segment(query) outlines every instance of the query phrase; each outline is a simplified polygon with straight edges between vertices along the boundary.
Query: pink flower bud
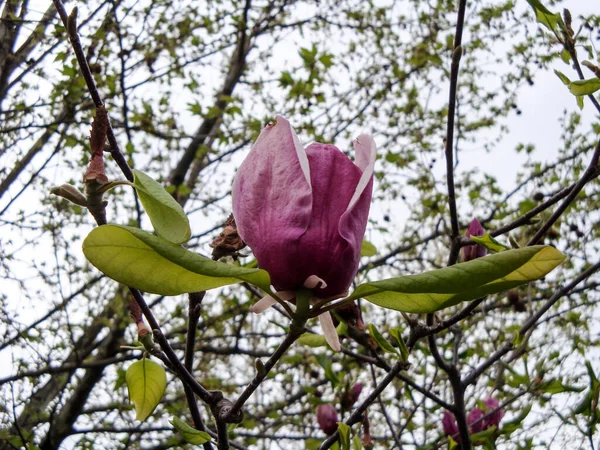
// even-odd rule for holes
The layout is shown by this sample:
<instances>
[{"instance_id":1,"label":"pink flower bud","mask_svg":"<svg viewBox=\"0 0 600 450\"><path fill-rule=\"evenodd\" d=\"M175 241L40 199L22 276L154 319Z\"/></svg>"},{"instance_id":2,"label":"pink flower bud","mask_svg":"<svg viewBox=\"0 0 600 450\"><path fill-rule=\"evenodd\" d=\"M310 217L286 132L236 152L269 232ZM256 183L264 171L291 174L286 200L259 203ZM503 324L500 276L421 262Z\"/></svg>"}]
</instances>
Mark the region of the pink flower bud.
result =
<instances>
[{"instance_id":1,"label":"pink flower bud","mask_svg":"<svg viewBox=\"0 0 600 450\"><path fill-rule=\"evenodd\" d=\"M310 277L323 281L310 287L318 298L326 298L342 295L347 291L357 272L362 242L366 227L371 200L375 159L375 144L371 136L361 135L354 142L356 156L354 163L334 145L314 143L304 148L289 122L279 115L275 124L264 129L238 171L232 190L233 211L239 235L252 250L260 267L268 272L277 291L293 291L303 287Z\"/></svg>"},{"instance_id":2,"label":"pink flower bud","mask_svg":"<svg viewBox=\"0 0 600 450\"><path fill-rule=\"evenodd\" d=\"M332 404L321 404L317 406L316 412L317 420L320 429L328 435L332 435L337 429L338 416L336 411Z\"/></svg>"},{"instance_id":3,"label":"pink flower bud","mask_svg":"<svg viewBox=\"0 0 600 450\"><path fill-rule=\"evenodd\" d=\"M478 407L476 407L467 415L467 423L469 427L471 433L476 433L480 432L484 430L484 425L482 420L479 420L484 416L484 412Z\"/></svg>"},{"instance_id":4,"label":"pink flower bud","mask_svg":"<svg viewBox=\"0 0 600 450\"><path fill-rule=\"evenodd\" d=\"M348 410L355 404L359 397L363 387L362 383L355 383L351 388L347 389L342 398L341 404L344 410Z\"/></svg>"},{"instance_id":5,"label":"pink flower bud","mask_svg":"<svg viewBox=\"0 0 600 450\"><path fill-rule=\"evenodd\" d=\"M454 418L453 414L448 411L445 411L443 416L442 423L443 430L444 434L448 436L452 436L457 443L460 439L458 433L459 433L455 418Z\"/></svg>"},{"instance_id":6,"label":"pink flower bud","mask_svg":"<svg viewBox=\"0 0 600 450\"><path fill-rule=\"evenodd\" d=\"M492 413L484 419L483 424L484 429L494 426L498 427L503 417L504 413L502 409L499 409L499 402L493 398L489 398L482 403L487 407L486 414Z\"/></svg>"},{"instance_id":7,"label":"pink flower bud","mask_svg":"<svg viewBox=\"0 0 600 450\"><path fill-rule=\"evenodd\" d=\"M480 244L475 244L463 247L462 247L461 251L462 255L462 259L464 262L468 261L485 256L487 253L487 249ZM472 236L482 236L486 233L480 222L475 217L469 225L465 235L468 238Z\"/></svg>"}]
</instances>

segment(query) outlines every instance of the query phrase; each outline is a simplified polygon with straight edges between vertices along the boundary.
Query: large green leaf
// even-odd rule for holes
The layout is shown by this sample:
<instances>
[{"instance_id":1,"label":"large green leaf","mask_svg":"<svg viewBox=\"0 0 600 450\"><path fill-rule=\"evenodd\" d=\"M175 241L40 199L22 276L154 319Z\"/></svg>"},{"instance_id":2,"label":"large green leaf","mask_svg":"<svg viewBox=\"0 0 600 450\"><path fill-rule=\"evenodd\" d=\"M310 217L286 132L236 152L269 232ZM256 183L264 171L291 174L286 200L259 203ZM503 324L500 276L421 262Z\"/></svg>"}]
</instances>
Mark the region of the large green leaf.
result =
<instances>
[{"instance_id":1,"label":"large green leaf","mask_svg":"<svg viewBox=\"0 0 600 450\"><path fill-rule=\"evenodd\" d=\"M179 432L182 436L185 441L191 444L200 445L210 441L212 439L208 433L195 429L177 417L175 415L170 422Z\"/></svg>"},{"instance_id":2,"label":"large green leaf","mask_svg":"<svg viewBox=\"0 0 600 450\"><path fill-rule=\"evenodd\" d=\"M163 187L163 186L141 171L133 170L134 176L134 180L133 185L137 192L140 200L157 234L167 240L177 244L185 242L191 238L191 232L188 218L180 205Z\"/></svg>"},{"instance_id":3,"label":"large green leaf","mask_svg":"<svg viewBox=\"0 0 600 450\"><path fill-rule=\"evenodd\" d=\"M501 292L540 278L547 274L564 260L565 256L553 247L545 246L532 246L519 249L510 250L441 269L418 274L365 283L357 287L349 298L354 299L362 297L379 306L400 311L414 313L430 313L466 301Z\"/></svg>"},{"instance_id":4,"label":"large green leaf","mask_svg":"<svg viewBox=\"0 0 600 450\"><path fill-rule=\"evenodd\" d=\"M136 410L136 420L144 421L153 411L161 400L165 390L167 381L165 371L162 366L145 358L130 365L126 373L126 381L129 393L130 401L134 403Z\"/></svg>"},{"instance_id":5,"label":"large green leaf","mask_svg":"<svg viewBox=\"0 0 600 450\"><path fill-rule=\"evenodd\" d=\"M146 292L164 295L178 295L184 293L200 291L245 281L255 285L266 291L270 291L270 278L265 270L246 268L214 261L187 250L152 234L136 228L116 225L103 225L92 230L83 242L83 251L87 259L97 268L111 278L119 282Z\"/></svg>"}]
</instances>

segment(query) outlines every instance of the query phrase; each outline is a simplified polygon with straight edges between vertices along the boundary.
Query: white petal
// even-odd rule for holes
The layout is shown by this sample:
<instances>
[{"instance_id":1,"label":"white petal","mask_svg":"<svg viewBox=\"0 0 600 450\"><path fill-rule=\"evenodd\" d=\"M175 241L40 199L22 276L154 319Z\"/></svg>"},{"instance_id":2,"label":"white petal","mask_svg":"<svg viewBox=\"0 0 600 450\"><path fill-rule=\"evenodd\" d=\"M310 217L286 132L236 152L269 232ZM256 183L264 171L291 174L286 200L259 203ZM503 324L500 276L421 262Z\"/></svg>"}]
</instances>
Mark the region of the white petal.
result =
<instances>
[{"instance_id":1,"label":"white petal","mask_svg":"<svg viewBox=\"0 0 600 450\"><path fill-rule=\"evenodd\" d=\"M354 142L356 164L363 172L346 210L347 211L351 210L359 199L371 179L373 175L376 156L376 144L372 137L368 135L360 135Z\"/></svg>"},{"instance_id":2,"label":"white petal","mask_svg":"<svg viewBox=\"0 0 600 450\"><path fill-rule=\"evenodd\" d=\"M325 338L327 342L333 350L337 352L341 351L341 347L336 329L335 328L332 318L329 312L319 315L319 321Z\"/></svg>"},{"instance_id":3,"label":"white petal","mask_svg":"<svg viewBox=\"0 0 600 450\"><path fill-rule=\"evenodd\" d=\"M318 285L321 290L327 287L327 283L316 275L310 275L305 281L303 285L305 288L310 289L315 289Z\"/></svg>"},{"instance_id":4,"label":"white petal","mask_svg":"<svg viewBox=\"0 0 600 450\"><path fill-rule=\"evenodd\" d=\"M259 314L263 312L277 302L276 301L273 297L267 295L262 298L254 304L249 308L249 311L256 314Z\"/></svg>"},{"instance_id":5,"label":"white petal","mask_svg":"<svg viewBox=\"0 0 600 450\"><path fill-rule=\"evenodd\" d=\"M303 146L293 128L287 119L279 115L276 116L277 123L283 122L282 123L289 127L293 140L297 156L308 186L312 189L310 177L310 171L308 159L304 146Z\"/></svg>"},{"instance_id":6,"label":"white petal","mask_svg":"<svg viewBox=\"0 0 600 450\"><path fill-rule=\"evenodd\" d=\"M262 298L249 308L249 311L256 314L260 314L277 302L273 297L267 295ZM295 297L295 291L280 291L276 293L278 297L282 300L289 301Z\"/></svg>"}]
</instances>

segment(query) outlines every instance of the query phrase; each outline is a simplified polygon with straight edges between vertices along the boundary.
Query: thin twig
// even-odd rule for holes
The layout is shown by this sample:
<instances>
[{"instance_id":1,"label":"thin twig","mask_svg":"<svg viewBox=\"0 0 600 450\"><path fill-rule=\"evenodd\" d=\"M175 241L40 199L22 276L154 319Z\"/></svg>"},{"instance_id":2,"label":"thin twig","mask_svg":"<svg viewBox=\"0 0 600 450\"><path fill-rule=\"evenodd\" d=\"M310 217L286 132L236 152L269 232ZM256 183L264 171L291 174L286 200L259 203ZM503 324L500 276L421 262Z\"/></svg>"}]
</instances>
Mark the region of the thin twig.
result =
<instances>
[{"instance_id":1,"label":"thin twig","mask_svg":"<svg viewBox=\"0 0 600 450\"><path fill-rule=\"evenodd\" d=\"M361 420L363 414L368 407L368 406L372 404L383 390L387 387L400 372L405 369L407 365L402 360L398 360L380 383L369 395L344 422L347 425L351 426ZM338 440L339 436L338 430L336 431L322 443L318 450L327 450Z\"/></svg>"},{"instance_id":2,"label":"thin twig","mask_svg":"<svg viewBox=\"0 0 600 450\"><path fill-rule=\"evenodd\" d=\"M292 324L289 331L284 340L269 359L265 362L263 367L257 368L257 372L255 376L235 402L229 412L229 416L233 416L240 411L244 404L255 391L268 374L273 367L291 346L306 330L302 327Z\"/></svg>"}]
</instances>

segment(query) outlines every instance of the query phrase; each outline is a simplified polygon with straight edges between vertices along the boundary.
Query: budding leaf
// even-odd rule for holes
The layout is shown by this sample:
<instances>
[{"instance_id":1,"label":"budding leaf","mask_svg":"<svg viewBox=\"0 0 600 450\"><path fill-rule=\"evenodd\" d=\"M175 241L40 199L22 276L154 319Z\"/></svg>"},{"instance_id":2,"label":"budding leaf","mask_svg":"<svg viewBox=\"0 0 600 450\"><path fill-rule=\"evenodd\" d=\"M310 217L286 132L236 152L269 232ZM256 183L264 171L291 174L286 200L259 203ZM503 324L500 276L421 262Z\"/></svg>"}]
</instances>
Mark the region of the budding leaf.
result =
<instances>
[{"instance_id":1,"label":"budding leaf","mask_svg":"<svg viewBox=\"0 0 600 450\"><path fill-rule=\"evenodd\" d=\"M170 422L175 428L182 436L185 441L191 444L198 445L203 444L210 441L211 439L210 435L207 433L196 429L190 426L186 423L181 420L177 417L173 417L173 418Z\"/></svg>"},{"instance_id":2,"label":"budding leaf","mask_svg":"<svg viewBox=\"0 0 600 450\"><path fill-rule=\"evenodd\" d=\"M572 94L576 96L581 96L590 95L594 93L600 89L600 79L596 78L591 79L574 81L569 84L569 89Z\"/></svg>"},{"instance_id":3,"label":"budding leaf","mask_svg":"<svg viewBox=\"0 0 600 450\"><path fill-rule=\"evenodd\" d=\"M342 422L338 422L338 430L340 437L341 446L342 450L350 450L350 426Z\"/></svg>"},{"instance_id":4,"label":"budding leaf","mask_svg":"<svg viewBox=\"0 0 600 450\"><path fill-rule=\"evenodd\" d=\"M145 358L130 365L126 373L126 381L129 393L130 401L134 403L136 411L136 420L144 421L154 410L160 401L164 393L166 386L166 373L162 366Z\"/></svg>"},{"instance_id":5,"label":"budding leaf","mask_svg":"<svg viewBox=\"0 0 600 450\"><path fill-rule=\"evenodd\" d=\"M409 353L408 349L401 335L401 331L400 328L394 328L389 330L390 333L394 338L398 344L400 350L400 354L403 361L406 362L408 361Z\"/></svg>"},{"instance_id":6,"label":"budding leaf","mask_svg":"<svg viewBox=\"0 0 600 450\"><path fill-rule=\"evenodd\" d=\"M538 22L546 27L551 31L557 34L557 28L559 25L564 29L564 23L562 18L559 13L553 13L546 8L539 0L526 0L533 8Z\"/></svg>"},{"instance_id":7,"label":"budding leaf","mask_svg":"<svg viewBox=\"0 0 600 450\"><path fill-rule=\"evenodd\" d=\"M509 422L503 424L501 431L501 433L508 436L514 432L522 427L521 423L525 420L532 408L531 404L524 406L521 412L516 418Z\"/></svg>"},{"instance_id":8,"label":"budding leaf","mask_svg":"<svg viewBox=\"0 0 600 450\"><path fill-rule=\"evenodd\" d=\"M363 448L361 440L358 436L354 436L353 440L352 441L352 450L362 450Z\"/></svg>"},{"instance_id":9,"label":"budding leaf","mask_svg":"<svg viewBox=\"0 0 600 450\"><path fill-rule=\"evenodd\" d=\"M571 82L568 77L561 72L557 70L554 70L555 74L559 77L563 84L568 86L572 83Z\"/></svg>"},{"instance_id":10,"label":"budding leaf","mask_svg":"<svg viewBox=\"0 0 600 450\"><path fill-rule=\"evenodd\" d=\"M510 250L448 267L415 275L410 275L365 283L358 286L349 299L364 298L372 303L385 308L411 313L428 313L440 310L464 301L473 300L491 294L502 292L543 277L565 260L566 256L551 246L532 246L523 248Z\"/></svg>"},{"instance_id":11,"label":"budding leaf","mask_svg":"<svg viewBox=\"0 0 600 450\"><path fill-rule=\"evenodd\" d=\"M368 327L369 333L378 345L384 352L391 353L398 355L398 351L393 347L391 343L384 338L378 330L373 324L369 324Z\"/></svg>"},{"instance_id":12,"label":"budding leaf","mask_svg":"<svg viewBox=\"0 0 600 450\"><path fill-rule=\"evenodd\" d=\"M185 242L191 238L191 231L188 219L180 204L163 188L163 186L141 171L133 170L134 176L133 186L136 190L143 206L157 234L171 242L178 244Z\"/></svg>"},{"instance_id":13,"label":"budding leaf","mask_svg":"<svg viewBox=\"0 0 600 450\"><path fill-rule=\"evenodd\" d=\"M360 257L369 257L373 256L377 254L377 248L370 242L366 240L363 240L362 242L360 255L362 256Z\"/></svg>"},{"instance_id":14,"label":"budding leaf","mask_svg":"<svg viewBox=\"0 0 600 450\"><path fill-rule=\"evenodd\" d=\"M489 233L486 233L482 236L470 236L469 238L475 242L483 246L492 252L501 252L509 249L509 247L499 242L492 237Z\"/></svg>"},{"instance_id":15,"label":"budding leaf","mask_svg":"<svg viewBox=\"0 0 600 450\"><path fill-rule=\"evenodd\" d=\"M178 295L184 293L201 291L245 281L255 285L270 293L270 278L265 270L246 268L214 261L187 250L166 240L137 228L117 225L103 225L92 230L83 242L83 251L87 259L97 268L111 278L119 282L146 292L164 295Z\"/></svg>"}]
</instances>

